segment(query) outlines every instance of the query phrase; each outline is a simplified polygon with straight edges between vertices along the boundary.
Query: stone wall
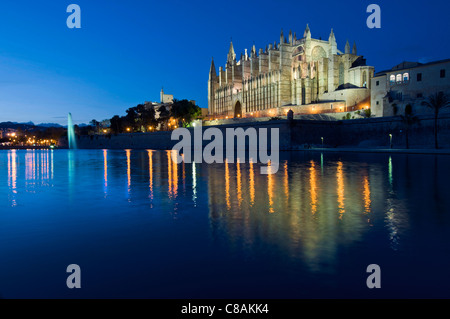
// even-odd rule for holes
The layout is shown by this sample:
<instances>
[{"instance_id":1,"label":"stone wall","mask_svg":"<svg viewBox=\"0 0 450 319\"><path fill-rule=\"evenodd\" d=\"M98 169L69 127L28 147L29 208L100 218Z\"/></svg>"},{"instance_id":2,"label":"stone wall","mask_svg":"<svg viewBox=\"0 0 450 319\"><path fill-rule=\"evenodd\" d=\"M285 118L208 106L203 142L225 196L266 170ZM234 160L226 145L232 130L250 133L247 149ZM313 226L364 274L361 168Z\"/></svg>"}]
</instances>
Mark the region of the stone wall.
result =
<instances>
[{"instance_id":1,"label":"stone wall","mask_svg":"<svg viewBox=\"0 0 450 319\"><path fill-rule=\"evenodd\" d=\"M280 135L280 150L301 149L305 147L321 147L323 137L324 147L351 147L374 148L388 148L390 140L389 134L392 134L393 148L404 148L406 140L406 127L401 117L385 117L383 118L376 118L332 121L312 120L299 120L295 119L291 122L284 120L257 122L244 122L238 121L232 124L212 126L203 126L203 130L213 127L219 128L225 138L225 129L242 127L244 130L253 127L258 131L262 128L278 128ZM171 132L138 133L111 135L82 136L77 139L78 147L84 149L170 149L179 141L171 141ZM408 133L410 148L434 148L434 120L433 116L424 115L418 118L418 122L410 126ZM439 120L439 143L441 147L450 148L450 114L442 114ZM61 146L67 145L67 141L62 140ZM203 146L207 144L211 141L203 141ZM191 135L194 136L193 131L191 127Z\"/></svg>"},{"instance_id":2,"label":"stone wall","mask_svg":"<svg viewBox=\"0 0 450 319\"><path fill-rule=\"evenodd\" d=\"M317 147L321 147L321 137L324 137L324 147L350 147L373 148L389 148L390 140L389 134L392 134L393 148L405 148L406 142L406 127L401 117L390 117L334 121L336 122L296 120L291 129L293 133L292 138L292 144L293 148L305 146L303 144L310 144ZM410 148L434 148L434 117L425 115L418 117L418 122L410 126L408 130L408 136ZM443 114L440 118L438 124L439 129L438 134L439 145L446 148L450 148L450 114Z\"/></svg>"},{"instance_id":3,"label":"stone wall","mask_svg":"<svg viewBox=\"0 0 450 319\"><path fill-rule=\"evenodd\" d=\"M77 144L79 149L163 149L161 150L171 149L179 140L171 140L172 131L162 131L164 132L142 133L127 133L115 135L97 135L77 137ZM291 150L290 137L290 127L285 119L280 121L252 122L245 123L239 122L233 124L212 126L203 126L202 130L210 128L219 128L225 138L226 128L231 128L235 129L240 127L246 130L249 128L255 128L258 133L261 128L269 129L268 140L270 140L270 130L278 127L280 136L280 150ZM191 142L194 146L193 136L194 138L194 128L189 128L192 137ZM67 147L67 141L64 140L60 143L62 147ZM203 146L207 145L211 141L203 141Z\"/></svg>"}]
</instances>

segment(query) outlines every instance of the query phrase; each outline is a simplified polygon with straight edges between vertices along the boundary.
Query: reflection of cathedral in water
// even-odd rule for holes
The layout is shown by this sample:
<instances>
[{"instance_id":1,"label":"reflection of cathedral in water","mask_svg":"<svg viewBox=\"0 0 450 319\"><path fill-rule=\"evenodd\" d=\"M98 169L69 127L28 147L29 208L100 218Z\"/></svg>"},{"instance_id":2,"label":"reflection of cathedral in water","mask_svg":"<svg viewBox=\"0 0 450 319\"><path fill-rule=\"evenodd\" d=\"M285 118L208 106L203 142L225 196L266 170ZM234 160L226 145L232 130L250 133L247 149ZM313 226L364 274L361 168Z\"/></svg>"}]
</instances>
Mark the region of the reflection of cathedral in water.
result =
<instances>
[{"instance_id":1,"label":"reflection of cathedral in water","mask_svg":"<svg viewBox=\"0 0 450 319\"><path fill-rule=\"evenodd\" d=\"M291 256L304 259L312 269L318 270L324 263L329 264L336 256L338 246L347 245L357 242L367 233L376 221L386 222L390 237L396 237L396 218L400 223L395 207L399 205L395 199L388 200L388 205L394 218L386 217L385 197L384 186L388 177L381 165L370 167L362 163L350 163L337 160L324 162L323 155L314 160L294 161L285 161L280 164L280 169L276 175L261 175L256 164L224 164L224 167L208 166L208 179L210 215L214 238L219 238L226 234L231 246L249 249L254 245L266 244L277 247L281 250L288 250Z\"/></svg>"},{"instance_id":2,"label":"reflection of cathedral in water","mask_svg":"<svg viewBox=\"0 0 450 319\"><path fill-rule=\"evenodd\" d=\"M258 163L229 163L209 165L203 164L174 164L171 158L171 151L155 151L137 152L125 149L125 164L127 190L131 202L133 194L141 198L144 193L148 197L151 207L162 206L175 216L183 204L186 209L190 201L194 208L198 205L200 187L208 187L209 213L213 239L226 238L233 246L248 249L261 242L272 244L283 250L288 250L293 257L308 259L310 268L317 269L323 263L331 262L335 258L337 247L357 242L373 227L374 220L381 221L388 232L389 240L393 249L398 246L401 229L407 222L405 211L400 200L396 198L392 183L393 175L392 158L386 165L334 160L324 160L323 153L315 159L287 159L281 162L279 171L275 174L261 175ZM104 151L104 181L106 190L108 183L108 151ZM140 174L136 175L136 166L139 166ZM139 153L139 161L132 158Z\"/></svg>"}]
</instances>

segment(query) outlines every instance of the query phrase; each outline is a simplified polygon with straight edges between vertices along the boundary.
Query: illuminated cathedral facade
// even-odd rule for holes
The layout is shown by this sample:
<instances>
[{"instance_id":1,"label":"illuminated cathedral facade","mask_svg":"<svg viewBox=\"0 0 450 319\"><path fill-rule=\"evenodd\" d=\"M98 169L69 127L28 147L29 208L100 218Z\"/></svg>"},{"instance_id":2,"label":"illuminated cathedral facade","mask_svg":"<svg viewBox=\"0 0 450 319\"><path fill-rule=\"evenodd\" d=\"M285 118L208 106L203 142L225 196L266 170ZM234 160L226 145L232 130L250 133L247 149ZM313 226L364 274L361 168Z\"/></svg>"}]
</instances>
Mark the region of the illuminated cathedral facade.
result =
<instances>
[{"instance_id":1,"label":"illuminated cathedral facade","mask_svg":"<svg viewBox=\"0 0 450 319\"><path fill-rule=\"evenodd\" d=\"M293 110L295 114L330 113L353 111L370 107L370 85L374 72L374 67L366 65L365 59L357 54L356 43L351 49L348 40L343 53L339 49L332 29L327 41L312 38L309 26L307 26L302 38L298 39L295 33L290 32L286 38L281 30L280 43L275 42L257 51L254 45L249 53L245 50L238 61L231 41L225 67L219 67L218 74L213 59L211 63L208 84L208 114L212 117L228 118L237 117L257 117L285 115L288 110Z\"/></svg>"}]
</instances>

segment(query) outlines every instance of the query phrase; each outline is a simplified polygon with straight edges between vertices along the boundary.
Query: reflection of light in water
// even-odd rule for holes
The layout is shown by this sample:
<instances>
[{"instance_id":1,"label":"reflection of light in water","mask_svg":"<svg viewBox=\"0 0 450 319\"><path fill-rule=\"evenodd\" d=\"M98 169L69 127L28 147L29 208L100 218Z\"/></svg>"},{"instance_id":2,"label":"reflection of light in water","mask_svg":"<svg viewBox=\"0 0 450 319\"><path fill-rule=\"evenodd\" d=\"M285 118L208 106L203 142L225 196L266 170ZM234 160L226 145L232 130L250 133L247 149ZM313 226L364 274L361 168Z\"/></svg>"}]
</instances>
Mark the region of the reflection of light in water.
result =
<instances>
[{"instance_id":1,"label":"reflection of light in water","mask_svg":"<svg viewBox=\"0 0 450 319\"><path fill-rule=\"evenodd\" d=\"M128 193L132 192L131 191L131 156L131 150L128 149L124 151L126 151L127 163L127 179Z\"/></svg>"},{"instance_id":2,"label":"reflection of light in water","mask_svg":"<svg viewBox=\"0 0 450 319\"><path fill-rule=\"evenodd\" d=\"M337 191L338 199L339 217L341 220L344 213L345 213L344 198L344 185L343 168L343 164L342 162L338 162L337 173Z\"/></svg>"},{"instance_id":3,"label":"reflection of light in water","mask_svg":"<svg viewBox=\"0 0 450 319\"><path fill-rule=\"evenodd\" d=\"M390 215L381 221L375 218L379 201L381 197L380 192L386 193L386 188L373 186L379 182L378 175L379 164L374 165L368 164L369 170L364 172L355 164L342 161L328 162L321 175L321 159L311 157L306 160L302 159L301 165L289 160L286 166L283 160L278 174L259 174L254 170L257 166L251 160L248 165L240 164L240 171L242 182L242 204L238 206L238 188L235 184L234 165L225 163L225 182L223 178L223 171L211 168L208 172L210 218L215 240L226 240L232 250L252 251L259 248L261 243L282 250L292 258L301 259L310 270L335 274L339 269L339 247L361 244L374 221L383 226L382 234L390 236L394 246L401 237L406 215L398 214L400 202L396 200L396 214ZM284 205L286 192L289 192L288 205ZM384 185L389 185L387 179L383 178ZM373 177L367 172L376 172ZM370 223L366 222L370 216Z\"/></svg>"},{"instance_id":4,"label":"reflection of light in water","mask_svg":"<svg viewBox=\"0 0 450 319\"><path fill-rule=\"evenodd\" d=\"M32 153L32 179L35 180L36 178L36 159L35 150L33 150Z\"/></svg>"},{"instance_id":5,"label":"reflection of light in water","mask_svg":"<svg viewBox=\"0 0 450 319\"><path fill-rule=\"evenodd\" d=\"M51 169L51 178L53 181L54 175L54 166L53 157L54 153L53 148L50 152L52 153L50 153L51 155L50 163Z\"/></svg>"},{"instance_id":6,"label":"reflection of light in water","mask_svg":"<svg viewBox=\"0 0 450 319\"><path fill-rule=\"evenodd\" d=\"M393 157L389 156L388 167L388 176L390 185L392 186L393 178L392 174L393 172L392 158Z\"/></svg>"},{"instance_id":7,"label":"reflection of light in water","mask_svg":"<svg viewBox=\"0 0 450 319\"><path fill-rule=\"evenodd\" d=\"M194 203L194 207L196 206L197 192L197 185L196 168L196 164L194 160L192 163L192 190L193 196L192 194L192 199Z\"/></svg>"},{"instance_id":8,"label":"reflection of light in water","mask_svg":"<svg viewBox=\"0 0 450 319\"><path fill-rule=\"evenodd\" d=\"M170 151L166 151L168 163L168 195L170 199L172 196L172 162L171 155Z\"/></svg>"},{"instance_id":9,"label":"reflection of light in water","mask_svg":"<svg viewBox=\"0 0 450 319\"><path fill-rule=\"evenodd\" d=\"M255 196L255 183L254 172L253 161L251 158L250 162L249 183L250 201L251 206L255 205L254 204Z\"/></svg>"},{"instance_id":10,"label":"reflection of light in water","mask_svg":"<svg viewBox=\"0 0 450 319\"><path fill-rule=\"evenodd\" d=\"M15 196L16 193L17 195L17 164L16 159L17 157L16 150L12 150L8 152L8 185L13 195L11 202L11 206L13 207L17 206L17 202Z\"/></svg>"},{"instance_id":11,"label":"reflection of light in water","mask_svg":"<svg viewBox=\"0 0 450 319\"><path fill-rule=\"evenodd\" d=\"M42 162L41 169L42 185L44 181L44 180L48 180L50 175L49 174L49 155L48 150L44 150L42 151L41 152L41 160Z\"/></svg>"},{"instance_id":12,"label":"reflection of light in water","mask_svg":"<svg viewBox=\"0 0 450 319\"><path fill-rule=\"evenodd\" d=\"M104 170L104 192L106 196L108 184L108 172L107 155L107 150L103 150Z\"/></svg>"},{"instance_id":13,"label":"reflection of light in water","mask_svg":"<svg viewBox=\"0 0 450 319\"><path fill-rule=\"evenodd\" d=\"M185 163L184 152L182 155L182 173L183 189L183 195L187 194L186 193L186 187L185 182L186 184L186 178Z\"/></svg>"},{"instance_id":14,"label":"reflection of light in water","mask_svg":"<svg viewBox=\"0 0 450 319\"><path fill-rule=\"evenodd\" d=\"M69 150L68 153L68 166L69 184L69 189L71 193L73 189L73 182L75 170L75 158L74 160L75 155L75 151L71 150ZM37 169L35 166L34 170L37 171Z\"/></svg>"},{"instance_id":15,"label":"reflection of light in water","mask_svg":"<svg viewBox=\"0 0 450 319\"><path fill-rule=\"evenodd\" d=\"M311 210L312 214L315 214L317 210L317 203L318 199L317 190L316 171L315 165L314 161L311 160L310 175L310 185L311 205Z\"/></svg>"},{"instance_id":16,"label":"reflection of light in water","mask_svg":"<svg viewBox=\"0 0 450 319\"><path fill-rule=\"evenodd\" d=\"M393 157L389 156L388 165L388 178L389 182L388 195L386 206L386 213L385 220L386 224L389 234L390 245L393 250L398 250L399 244L399 226L405 222L401 217L399 212L399 208L397 207L400 202L396 199L396 195L393 188L393 165L392 158Z\"/></svg>"},{"instance_id":17,"label":"reflection of light in water","mask_svg":"<svg viewBox=\"0 0 450 319\"><path fill-rule=\"evenodd\" d=\"M386 222L389 233L389 238L391 247L393 250L397 250L399 245L398 238L398 230L396 218L395 208L393 204L393 200L391 199L389 200L388 201L388 211L386 212L385 221Z\"/></svg>"},{"instance_id":18,"label":"reflection of light in water","mask_svg":"<svg viewBox=\"0 0 450 319\"><path fill-rule=\"evenodd\" d=\"M42 185L48 184L47 180L53 180L54 174L53 154L53 150L44 150L38 151L37 156L35 150L27 150L25 157L25 177L26 185L33 185L35 180L38 179L41 181ZM72 174L73 167L72 154L69 154L69 177L72 178L71 174Z\"/></svg>"},{"instance_id":19,"label":"reflection of light in water","mask_svg":"<svg viewBox=\"0 0 450 319\"><path fill-rule=\"evenodd\" d=\"M230 187L229 168L229 164L227 159L225 159L225 191L227 207L229 209L231 208L230 197Z\"/></svg>"},{"instance_id":20,"label":"reflection of light in water","mask_svg":"<svg viewBox=\"0 0 450 319\"><path fill-rule=\"evenodd\" d=\"M173 196L176 197L178 193L178 164L175 162L172 163L173 175ZM171 153L177 151L170 151ZM171 157L172 159L172 156Z\"/></svg>"},{"instance_id":21,"label":"reflection of light in water","mask_svg":"<svg viewBox=\"0 0 450 319\"><path fill-rule=\"evenodd\" d=\"M363 185L363 195L364 199L365 213L368 214L371 212L371 201L370 186L368 176L364 176ZM371 219L367 220L370 221L370 220Z\"/></svg>"},{"instance_id":22,"label":"reflection of light in water","mask_svg":"<svg viewBox=\"0 0 450 319\"><path fill-rule=\"evenodd\" d=\"M25 155L25 180L28 181L33 179L33 154L32 156L33 151L27 150L27 152Z\"/></svg>"},{"instance_id":23,"label":"reflection of light in water","mask_svg":"<svg viewBox=\"0 0 450 319\"><path fill-rule=\"evenodd\" d=\"M268 168L269 170L267 175L268 181L268 186L267 191L268 189L269 208L269 213L274 213L274 209L273 207L274 201L273 203L274 189L274 174L271 174L271 171L272 167L270 161L268 164L269 167Z\"/></svg>"},{"instance_id":24,"label":"reflection of light in water","mask_svg":"<svg viewBox=\"0 0 450 319\"><path fill-rule=\"evenodd\" d=\"M40 152L41 162L40 172L41 176L41 180L44 180L46 178L45 175L45 166L46 168L45 156L44 151L42 151Z\"/></svg>"},{"instance_id":25,"label":"reflection of light in water","mask_svg":"<svg viewBox=\"0 0 450 319\"><path fill-rule=\"evenodd\" d=\"M288 162L286 159L284 166L284 191L286 202L287 204L289 197L289 183L288 166Z\"/></svg>"},{"instance_id":26,"label":"reflection of light in water","mask_svg":"<svg viewBox=\"0 0 450 319\"><path fill-rule=\"evenodd\" d=\"M323 176L323 153L321 153L321 173Z\"/></svg>"},{"instance_id":27,"label":"reflection of light in water","mask_svg":"<svg viewBox=\"0 0 450 319\"><path fill-rule=\"evenodd\" d=\"M150 199L153 200L153 152L152 150L148 150L149 164L149 183L150 195Z\"/></svg>"},{"instance_id":28,"label":"reflection of light in water","mask_svg":"<svg viewBox=\"0 0 450 319\"><path fill-rule=\"evenodd\" d=\"M242 191L241 178L240 161L238 157L237 159L236 167L237 171L236 177L237 183L237 194L239 208L241 206L242 198Z\"/></svg>"},{"instance_id":29,"label":"reflection of light in water","mask_svg":"<svg viewBox=\"0 0 450 319\"><path fill-rule=\"evenodd\" d=\"M167 150L166 152L168 160L168 190L169 198L174 197L176 197L178 192L178 168L177 163L173 161L172 156L172 152L177 152L175 151Z\"/></svg>"}]
</instances>

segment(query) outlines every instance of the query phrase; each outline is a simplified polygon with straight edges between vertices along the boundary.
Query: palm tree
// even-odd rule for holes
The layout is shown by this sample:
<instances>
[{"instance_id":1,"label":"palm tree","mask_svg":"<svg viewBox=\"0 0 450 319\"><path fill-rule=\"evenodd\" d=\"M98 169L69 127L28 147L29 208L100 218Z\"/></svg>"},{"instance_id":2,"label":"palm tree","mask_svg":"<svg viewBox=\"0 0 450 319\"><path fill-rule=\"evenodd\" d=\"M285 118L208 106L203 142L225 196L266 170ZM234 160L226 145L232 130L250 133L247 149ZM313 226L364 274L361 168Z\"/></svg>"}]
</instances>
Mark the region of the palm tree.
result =
<instances>
[{"instance_id":1,"label":"palm tree","mask_svg":"<svg viewBox=\"0 0 450 319\"><path fill-rule=\"evenodd\" d=\"M439 111L444 108L449 106L450 105L450 101L447 95L446 96L443 92L439 92L429 96L427 100L422 102L422 105L426 106L430 108L434 111L434 130L435 144L435 148L438 149L438 121Z\"/></svg>"},{"instance_id":2,"label":"palm tree","mask_svg":"<svg viewBox=\"0 0 450 319\"><path fill-rule=\"evenodd\" d=\"M418 122L418 118L415 116L413 116L411 104L407 104L405 107L405 114L401 116L401 119L405 130L406 148L407 149L409 149L409 132L411 127Z\"/></svg>"}]
</instances>

